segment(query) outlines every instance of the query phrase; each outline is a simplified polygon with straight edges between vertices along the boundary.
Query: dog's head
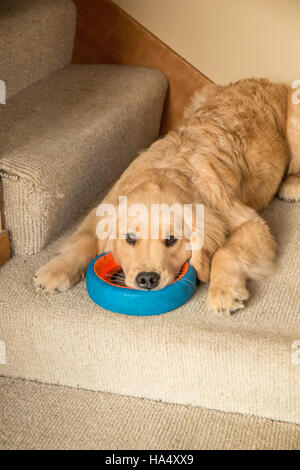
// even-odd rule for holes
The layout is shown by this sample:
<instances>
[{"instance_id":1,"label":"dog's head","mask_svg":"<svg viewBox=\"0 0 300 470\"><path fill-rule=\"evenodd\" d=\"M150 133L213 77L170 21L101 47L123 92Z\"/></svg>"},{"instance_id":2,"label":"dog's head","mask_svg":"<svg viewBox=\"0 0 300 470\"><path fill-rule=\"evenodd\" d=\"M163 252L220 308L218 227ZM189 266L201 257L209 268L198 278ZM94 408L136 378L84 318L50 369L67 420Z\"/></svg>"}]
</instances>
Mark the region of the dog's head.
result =
<instances>
[{"instance_id":1,"label":"dog's head","mask_svg":"<svg viewBox=\"0 0 300 470\"><path fill-rule=\"evenodd\" d=\"M151 290L161 289L174 281L179 274L184 263L190 259L195 268L200 279L206 281L209 275L209 254L205 245L205 226L210 225L216 221L216 217L212 218L205 213L205 225L203 218L203 208L197 199L197 191L184 175L174 170L147 170L137 178L127 178L125 184L121 184L118 191L119 203L114 216L117 221L114 225L115 235L108 240L106 249L111 251L116 261L121 265L125 275L125 284L136 289Z\"/></svg>"}]
</instances>

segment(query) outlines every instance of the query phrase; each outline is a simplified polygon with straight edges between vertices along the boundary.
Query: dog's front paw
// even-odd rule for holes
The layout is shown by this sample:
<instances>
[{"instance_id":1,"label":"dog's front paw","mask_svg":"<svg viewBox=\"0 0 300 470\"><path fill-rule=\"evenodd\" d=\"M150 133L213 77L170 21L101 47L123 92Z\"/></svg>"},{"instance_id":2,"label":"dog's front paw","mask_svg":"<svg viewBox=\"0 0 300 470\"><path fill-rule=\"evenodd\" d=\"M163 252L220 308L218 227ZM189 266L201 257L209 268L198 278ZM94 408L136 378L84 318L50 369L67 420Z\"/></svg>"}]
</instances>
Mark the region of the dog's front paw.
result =
<instances>
[{"instance_id":1,"label":"dog's front paw","mask_svg":"<svg viewBox=\"0 0 300 470\"><path fill-rule=\"evenodd\" d=\"M75 283L79 281L82 276L82 274L78 272L70 262L62 256L57 256L40 268L36 273L33 280L36 290L52 294L66 291L72 287Z\"/></svg>"},{"instance_id":2,"label":"dog's front paw","mask_svg":"<svg viewBox=\"0 0 300 470\"><path fill-rule=\"evenodd\" d=\"M249 293L244 282L233 280L229 283L211 285L208 292L208 296L207 301L209 308L216 312L224 314L231 314L239 310L244 308L249 297Z\"/></svg>"}]
</instances>

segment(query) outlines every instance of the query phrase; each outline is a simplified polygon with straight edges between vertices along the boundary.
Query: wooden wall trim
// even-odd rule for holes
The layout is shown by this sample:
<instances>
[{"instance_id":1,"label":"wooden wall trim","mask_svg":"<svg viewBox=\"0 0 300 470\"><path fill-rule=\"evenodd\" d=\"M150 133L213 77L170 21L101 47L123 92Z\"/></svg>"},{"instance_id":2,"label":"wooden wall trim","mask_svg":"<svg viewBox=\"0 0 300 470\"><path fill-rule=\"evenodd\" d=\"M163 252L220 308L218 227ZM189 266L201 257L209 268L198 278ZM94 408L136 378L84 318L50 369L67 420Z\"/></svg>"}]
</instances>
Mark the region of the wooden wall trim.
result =
<instances>
[{"instance_id":1,"label":"wooden wall trim","mask_svg":"<svg viewBox=\"0 0 300 470\"><path fill-rule=\"evenodd\" d=\"M4 230L5 224L4 215L4 211L3 196L1 178L0 181L0 267L6 262L10 259L10 248L9 235L7 230Z\"/></svg>"},{"instance_id":2,"label":"wooden wall trim","mask_svg":"<svg viewBox=\"0 0 300 470\"><path fill-rule=\"evenodd\" d=\"M0 267L7 262L10 258L10 248L9 235L7 230L2 230L4 231L0 232Z\"/></svg>"},{"instance_id":3,"label":"wooden wall trim","mask_svg":"<svg viewBox=\"0 0 300 470\"><path fill-rule=\"evenodd\" d=\"M74 45L72 63L77 64L99 63L137 65L156 68L164 72L169 80L169 90L166 102L162 126L162 134L180 123L183 115L183 110L193 93L211 81L198 70L186 61L110 0L73 0L77 7L77 24Z\"/></svg>"},{"instance_id":4,"label":"wooden wall trim","mask_svg":"<svg viewBox=\"0 0 300 470\"><path fill-rule=\"evenodd\" d=\"M0 179L0 233L3 229L4 230L5 225L4 210L3 194L1 178Z\"/></svg>"}]
</instances>

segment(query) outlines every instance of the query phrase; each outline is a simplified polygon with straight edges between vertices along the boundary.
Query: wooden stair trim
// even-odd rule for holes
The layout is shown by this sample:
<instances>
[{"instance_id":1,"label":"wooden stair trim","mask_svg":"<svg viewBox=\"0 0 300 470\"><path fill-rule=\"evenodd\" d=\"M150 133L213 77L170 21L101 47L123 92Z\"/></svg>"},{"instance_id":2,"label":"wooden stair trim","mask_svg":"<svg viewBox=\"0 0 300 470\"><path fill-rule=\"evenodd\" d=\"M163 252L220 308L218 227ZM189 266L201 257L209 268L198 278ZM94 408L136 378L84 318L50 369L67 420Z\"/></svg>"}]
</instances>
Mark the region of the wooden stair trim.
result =
<instances>
[{"instance_id":1,"label":"wooden stair trim","mask_svg":"<svg viewBox=\"0 0 300 470\"><path fill-rule=\"evenodd\" d=\"M196 90L200 89L205 85L212 82L203 74L155 36L110 0L73 0L77 7L77 22L72 63L77 64L95 64L100 63L134 65L157 68L167 75L169 82L169 91L167 96L162 124L162 135L179 124L183 115L183 110L190 98Z\"/></svg>"},{"instance_id":2,"label":"wooden stair trim","mask_svg":"<svg viewBox=\"0 0 300 470\"><path fill-rule=\"evenodd\" d=\"M10 249L10 244L8 231L4 229L5 225L4 210L3 195L1 179L0 180L0 267L9 260L11 256Z\"/></svg>"},{"instance_id":3,"label":"wooden stair trim","mask_svg":"<svg viewBox=\"0 0 300 470\"><path fill-rule=\"evenodd\" d=\"M1 178L0 179L0 233L3 229L4 230L5 225L4 208L3 194Z\"/></svg>"},{"instance_id":4,"label":"wooden stair trim","mask_svg":"<svg viewBox=\"0 0 300 470\"><path fill-rule=\"evenodd\" d=\"M0 232L0 267L6 263L10 258L10 246L9 235L7 230L2 230L4 231Z\"/></svg>"}]
</instances>

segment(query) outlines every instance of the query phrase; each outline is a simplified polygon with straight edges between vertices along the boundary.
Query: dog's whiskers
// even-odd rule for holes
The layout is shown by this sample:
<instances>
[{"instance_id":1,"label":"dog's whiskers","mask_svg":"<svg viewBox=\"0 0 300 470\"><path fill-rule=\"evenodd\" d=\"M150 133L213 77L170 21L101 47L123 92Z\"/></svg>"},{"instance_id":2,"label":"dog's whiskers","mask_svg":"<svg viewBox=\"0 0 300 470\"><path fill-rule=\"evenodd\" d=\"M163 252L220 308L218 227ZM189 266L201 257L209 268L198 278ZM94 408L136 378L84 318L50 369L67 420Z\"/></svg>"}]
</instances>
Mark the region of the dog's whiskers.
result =
<instances>
[{"instance_id":1,"label":"dog's whiskers","mask_svg":"<svg viewBox=\"0 0 300 470\"><path fill-rule=\"evenodd\" d=\"M107 273L105 276L105 280L108 280L106 281L111 282L118 285L125 285L125 278L126 278L125 274L123 270L119 270L121 271L117 271L114 273Z\"/></svg>"}]
</instances>

